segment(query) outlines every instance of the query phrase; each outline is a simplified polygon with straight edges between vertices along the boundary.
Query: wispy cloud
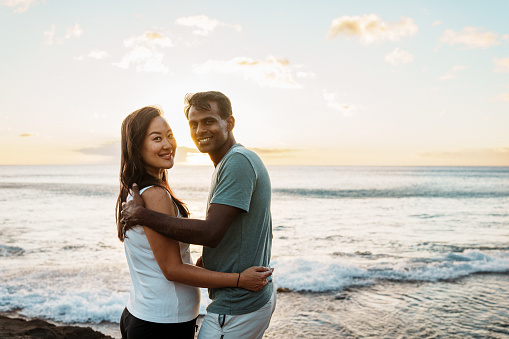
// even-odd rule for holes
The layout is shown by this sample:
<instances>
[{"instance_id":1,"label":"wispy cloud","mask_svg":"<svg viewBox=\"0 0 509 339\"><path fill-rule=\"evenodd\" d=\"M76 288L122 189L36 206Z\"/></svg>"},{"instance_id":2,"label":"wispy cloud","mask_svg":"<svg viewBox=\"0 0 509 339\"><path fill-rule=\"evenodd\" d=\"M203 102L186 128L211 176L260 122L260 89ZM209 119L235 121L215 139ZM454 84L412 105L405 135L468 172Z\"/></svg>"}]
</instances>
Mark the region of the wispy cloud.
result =
<instances>
[{"instance_id":1,"label":"wispy cloud","mask_svg":"<svg viewBox=\"0 0 509 339\"><path fill-rule=\"evenodd\" d=\"M172 47L173 44L170 38L162 33L154 31L147 31L142 34L137 36L133 36L125 40L124 41L124 46L130 50L126 53L120 62L113 64L116 66L125 69L127 69L132 66L136 66L136 70L139 72L146 72L167 73L170 69L161 62L165 54L160 50L163 48Z\"/></svg>"},{"instance_id":2,"label":"wispy cloud","mask_svg":"<svg viewBox=\"0 0 509 339\"><path fill-rule=\"evenodd\" d=\"M24 134L21 134L18 136L24 138L29 137L33 137L37 135L38 134L28 133L22 133Z\"/></svg>"},{"instance_id":3,"label":"wispy cloud","mask_svg":"<svg viewBox=\"0 0 509 339\"><path fill-rule=\"evenodd\" d=\"M444 75L439 77L439 80L448 80L457 78L457 73L468 68L468 66L455 66Z\"/></svg>"},{"instance_id":4,"label":"wispy cloud","mask_svg":"<svg viewBox=\"0 0 509 339\"><path fill-rule=\"evenodd\" d=\"M499 98L500 100L505 101L509 101L509 93L504 93L500 95Z\"/></svg>"},{"instance_id":5,"label":"wispy cloud","mask_svg":"<svg viewBox=\"0 0 509 339\"><path fill-rule=\"evenodd\" d=\"M484 159L485 162L490 162L494 165L506 165L509 154L509 147L502 147L500 148L470 149L463 149L447 151L432 151L419 153L418 156L425 158L434 158L457 163L457 161L464 161L466 165L473 163L479 163L479 160Z\"/></svg>"},{"instance_id":6,"label":"wispy cloud","mask_svg":"<svg viewBox=\"0 0 509 339\"><path fill-rule=\"evenodd\" d=\"M206 36L211 32L218 27L229 27L234 29L239 32L242 30L241 25L235 24L228 24L208 17L204 15L199 15L195 16L191 16L178 18L175 22L175 24L194 28L193 33L199 35Z\"/></svg>"},{"instance_id":7,"label":"wispy cloud","mask_svg":"<svg viewBox=\"0 0 509 339\"><path fill-rule=\"evenodd\" d=\"M478 48L485 49L490 47L495 46L500 44L502 39L506 39L505 35L501 37L495 33L487 31L483 28L479 28L475 27L467 26L459 32L455 32L454 30L445 30L443 34L440 38L440 42L452 45L462 45L468 49L474 49Z\"/></svg>"},{"instance_id":8,"label":"wispy cloud","mask_svg":"<svg viewBox=\"0 0 509 339\"><path fill-rule=\"evenodd\" d=\"M8 7L15 8L14 11L16 13L21 13L25 12L31 7L38 3L38 1L36 0L4 0L2 4Z\"/></svg>"},{"instance_id":9,"label":"wispy cloud","mask_svg":"<svg viewBox=\"0 0 509 339\"><path fill-rule=\"evenodd\" d=\"M326 102L327 106L343 114L343 116L347 117L355 115L359 109L362 109L359 105L343 102L345 101L339 99L340 95L339 93L331 92L327 90L323 90L323 97Z\"/></svg>"},{"instance_id":10,"label":"wispy cloud","mask_svg":"<svg viewBox=\"0 0 509 339\"><path fill-rule=\"evenodd\" d=\"M109 57L109 53L105 51L101 50L93 50L88 53L89 54L83 55L81 55L75 58L76 60L81 61L87 58L91 59L100 60Z\"/></svg>"},{"instance_id":11,"label":"wispy cloud","mask_svg":"<svg viewBox=\"0 0 509 339\"><path fill-rule=\"evenodd\" d=\"M366 44L370 44L387 40L392 41L399 41L402 37L411 36L417 33L418 27L411 18L406 18L402 17L400 22L383 22L379 16L375 14L367 14L369 15L357 16L343 16L333 20L329 29L328 36L330 39L340 35L357 38L362 42Z\"/></svg>"},{"instance_id":12,"label":"wispy cloud","mask_svg":"<svg viewBox=\"0 0 509 339\"><path fill-rule=\"evenodd\" d=\"M121 150L120 141L111 141L100 144L94 147L91 147L76 149L76 151L83 154L92 155L97 155L107 157L111 159L119 159L121 155ZM183 146L177 148L175 162L183 163L187 161L190 155L199 154L201 153L196 149Z\"/></svg>"},{"instance_id":13,"label":"wispy cloud","mask_svg":"<svg viewBox=\"0 0 509 339\"><path fill-rule=\"evenodd\" d=\"M493 60L496 67L495 70L495 72L500 73L504 73L509 72L509 58L494 58Z\"/></svg>"},{"instance_id":14,"label":"wispy cloud","mask_svg":"<svg viewBox=\"0 0 509 339\"><path fill-rule=\"evenodd\" d=\"M56 37L56 25L52 24L49 29L44 31L44 37L43 44L49 46L57 44L63 44L65 40L68 40L72 38L78 38L82 35L83 31L80 25L76 24L73 26L67 28L65 36L60 38Z\"/></svg>"},{"instance_id":15,"label":"wispy cloud","mask_svg":"<svg viewBox=\"0 0 509 339\"><path fill-rule=\"evenodd\" d=\"M385 56L385 61L395 66L403 64L411 63L414 59L414 57L410 52L396 48L393 51Z\"/></svg>"},{"instance_id":16,"label":"wispy cloud","mask_svg":"<svg viewBox=\"0 0 509 339\"><path fill-rule=\"evenodd\" d=\"M292 153L302 151L299 149L277 148L249 148L252 150L256 152L257 153L267 155L278 155Z\"/></svg>"},{"instance_id":17,"label":"wispy cloud","mask_svg":"<svg viewBox=\"0 0 509 339\"><path fill-rule=\"evenodd\" d=\"M256 60L245 57L238 57L228 61L208 61L194 69L196 73L203 74L212 72L241 74L247 79L254 81L261 86L284 88L301 88L302 86L294 80L294 74L296 69L300 68L300 66L292 66L288 60L269 55L265 60ZM303 78L313 74L300 71L295 76Z\"/></svg>"},{"instance_id":18,"label":"wispy cloud","mask_svg":"<svg viewBox=\"0 0 509 339\"><path fill-rule=\"evenodd\" d=\"M75 24L74 26L70 27L67 28L67 32L65 36L65 39L69 39L73 37L80 37L83 32L79 24Z\"/></svg>"},{"instance_id":19,"label":"wispy cloud","mask_svg":"<svg viewBox=\"0 0 509 339\"><path fill-rule=\"evenodd\" d=\"M438 26L442 24L442 22L438 20L434 22L433 21L432 26Z\"/></svg>"},{"instance_id":20,"label":"wispy cloud","mask_svg":"<svg viewBox=\"0 0 509 339\"><path fill-rule=\"evenodd\" d=\"M44 31L44 39L43 44L46 45L53 45L54 43L54 38L56 30L56 27L53 23L50 28Z\"/></svg>"}]
</instances>

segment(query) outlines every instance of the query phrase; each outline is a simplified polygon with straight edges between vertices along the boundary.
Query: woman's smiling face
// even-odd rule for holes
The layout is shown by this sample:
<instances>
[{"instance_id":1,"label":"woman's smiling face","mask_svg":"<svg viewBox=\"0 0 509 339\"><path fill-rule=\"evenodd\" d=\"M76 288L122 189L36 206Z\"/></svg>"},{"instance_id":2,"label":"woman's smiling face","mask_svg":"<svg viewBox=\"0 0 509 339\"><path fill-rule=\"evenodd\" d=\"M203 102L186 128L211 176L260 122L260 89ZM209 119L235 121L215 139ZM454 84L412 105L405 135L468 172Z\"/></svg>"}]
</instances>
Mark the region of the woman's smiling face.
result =
<instances>
[{"instance_id":1,"label":"woman's smiling face","mask_svg":"<svg viewBox=\"0 0 509 339\"><path fill-rule=\"evenodd\" d=\"M175 153L177 146L177 144L170 127L166 120L162 116L153 118L148 127L141 151L142 158L146 171L151 175L157 178L160 178L164 170L172 168L174 164Z\"/></svg>"}]
</instances>

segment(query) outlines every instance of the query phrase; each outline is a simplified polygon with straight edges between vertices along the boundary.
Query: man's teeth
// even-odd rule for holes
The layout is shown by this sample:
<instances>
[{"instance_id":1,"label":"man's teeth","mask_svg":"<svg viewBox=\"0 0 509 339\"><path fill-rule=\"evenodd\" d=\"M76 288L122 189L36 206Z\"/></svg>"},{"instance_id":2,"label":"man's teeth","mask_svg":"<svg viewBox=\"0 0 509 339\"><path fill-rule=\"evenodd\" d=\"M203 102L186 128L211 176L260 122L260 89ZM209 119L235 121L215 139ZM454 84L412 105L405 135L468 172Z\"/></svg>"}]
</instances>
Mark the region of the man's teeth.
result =
<instances>
[{"instance_id":1,"label":"man's teeth","mask_svg":"<svg viewBox=\"0 0 509 339\"><path fill-rule=\"evenodd\" d=\"M211 138L210 137L208 138L201 139L198 141L202 142L206 142L210 140Z\"/></svg>"}]
</instances>

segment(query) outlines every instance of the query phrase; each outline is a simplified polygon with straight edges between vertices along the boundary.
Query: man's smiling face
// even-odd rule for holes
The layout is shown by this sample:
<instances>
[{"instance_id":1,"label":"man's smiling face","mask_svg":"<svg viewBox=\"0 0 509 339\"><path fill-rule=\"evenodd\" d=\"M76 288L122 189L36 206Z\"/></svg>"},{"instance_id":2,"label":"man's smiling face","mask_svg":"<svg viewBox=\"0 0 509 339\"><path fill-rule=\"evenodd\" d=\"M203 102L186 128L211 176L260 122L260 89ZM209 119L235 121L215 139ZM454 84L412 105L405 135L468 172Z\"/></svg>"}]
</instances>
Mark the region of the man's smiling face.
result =
<instances>
[{"instance_id":1,"label":"man's smiling face","mask_svg":"<svg viewBox=\"0 0 509 339\"><path fill-rule=\"evenodd\" d=\"M233 127L232 123L233 117L231 116L226 119L221 119L219 108L216 102L210 101L211 110L198 110L193 106L191 106L188 116L191 136L199 151L203 153L208 153L212 157L226 152L231 145L227 144L229 133Z\"/></svg>"}]
</instances>

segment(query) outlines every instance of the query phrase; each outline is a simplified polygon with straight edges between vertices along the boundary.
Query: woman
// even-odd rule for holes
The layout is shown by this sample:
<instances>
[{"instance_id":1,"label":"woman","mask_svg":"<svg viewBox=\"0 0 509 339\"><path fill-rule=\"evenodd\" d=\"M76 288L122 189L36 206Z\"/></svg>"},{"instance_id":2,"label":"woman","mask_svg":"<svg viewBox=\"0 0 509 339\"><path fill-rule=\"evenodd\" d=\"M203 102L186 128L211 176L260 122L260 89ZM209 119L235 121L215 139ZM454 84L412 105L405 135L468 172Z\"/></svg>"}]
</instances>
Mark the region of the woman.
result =
<instances>
[{"instance_id":1,"label":"woman","mask_svg":"<svg viewBox=\"0 0 509 339\"><path fill-rule=\"evenodd\" d=\"M186 206L174 196L168 184L166 170L173 167L177 145L171 129L159 108L148 106L133 112L123 120L121 131L121 168L120 177L121 187L116 206L118 235L124 246L132 281L129 300L121 318L120 326L123 338L194 338L196 319L199 313L200 296L199 287L213 288L224 287L239 287L255 291L261 290L268 282L258 271L267 269L259 267L252 267L241 273L224 273L209 271L199 266L193 266L188 245L165 237L146 227L134 227L124 234L120 220L121 204L131 198L129 191L133 183L138 183L146 207L153 210L173 216L188 217L189 212Z\"/></svg>"}]
</instances>

